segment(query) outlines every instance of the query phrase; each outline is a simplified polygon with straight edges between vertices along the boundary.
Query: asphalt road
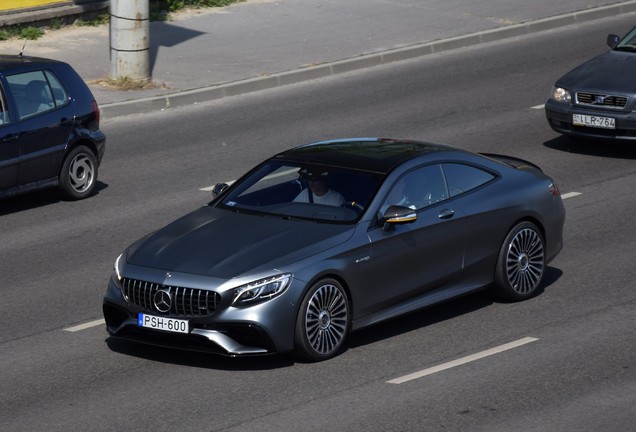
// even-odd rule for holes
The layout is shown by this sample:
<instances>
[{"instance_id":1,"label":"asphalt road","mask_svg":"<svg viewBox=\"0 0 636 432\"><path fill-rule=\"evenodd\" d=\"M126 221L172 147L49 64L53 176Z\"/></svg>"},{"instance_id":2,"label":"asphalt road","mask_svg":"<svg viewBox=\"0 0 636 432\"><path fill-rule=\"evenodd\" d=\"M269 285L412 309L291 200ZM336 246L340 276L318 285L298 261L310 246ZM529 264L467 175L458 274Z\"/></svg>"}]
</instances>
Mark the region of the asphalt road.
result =
<instances>
[{"instance_id":1,"label":"asphalt road","mask_svg":"<svg viewBox=\"0 0 636 432\"><path fill-rule=\"evenodd\" d=\"M556 136L548 127L541 107L554 80L575 64L605 50L604 41L608 32L624 33L634 23L634 14L442 54L345 75L166 112L109 120L102 125L109 138L98 195L82 202L61 202L46 191L1 202L0 284L0 431L119 431L123 430L182 431L513 431L624 431L632 429L636 416L636 318L634 200L636 146L574 141ZM306 141L351 136L389 136L438 141L474 150L512 154L536 162L552 175L567 198L566 247L546 272L545 292L530 301L512 304L494 303L484 292L352 334L347 351L333 360L316 364L296 363L290 356L232 359L111 342L100 324L102 298L115 256L133 240L206 202L209 193L201 190L219 181L230 180L274 152ZM403 382L411 374L441 365L443 370ZM524 344L503 350L516 340Z\"/></svg>"}]
</instances>

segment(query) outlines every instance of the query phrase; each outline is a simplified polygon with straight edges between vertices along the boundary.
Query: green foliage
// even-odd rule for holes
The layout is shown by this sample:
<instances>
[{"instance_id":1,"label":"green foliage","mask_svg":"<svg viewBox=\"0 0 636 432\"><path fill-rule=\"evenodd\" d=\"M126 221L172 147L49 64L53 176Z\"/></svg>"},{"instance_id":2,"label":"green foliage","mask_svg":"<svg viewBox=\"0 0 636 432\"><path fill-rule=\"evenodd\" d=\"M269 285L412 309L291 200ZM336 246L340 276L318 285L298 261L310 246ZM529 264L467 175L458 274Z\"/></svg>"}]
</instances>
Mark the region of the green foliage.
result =
<instances>
[{"instance_id":1,"label":"green foliage","mask_svg":"<svg viewBox=\"0 0 636 432\"><path fill-rule=\"evenodd\" d=\"M77 19L75 22L76 25L81 26L98 26L106 24L110 23L109 22L109 14L107 13L103 13L92 19Z\"/></svg>"},{"instance_id":2,"label":"green foliage","mask_svg":"<svg viewBox=\"0 0 636 432\"><path fill-rule=\"evenodd\" d=\"M40 28L32 27L12 26L0 31L0 40L6 40L16 38L22 39L35 40L39 38L45 34L44 30Z\"/></svg>"},{"instance_id":3,"label":"green foliage","mask_svg":"<svg viewBox=\"0 0 636 432\"><path fill-rule=\"evenodd\" d=\"M34 27L25 27L20 30L19 35L21 39L35 40L39 38L45 34L45 32L43 29Z\"/></svg>"},{"instance_id":4,"label":"green foliage","mask_svg":"<svg viewBox=\"0 0 636 432\"><path fill-rule=\"evenodd\" d=\"M150 19L153 21L165 21L169 19L169 13L178 11L188 7L200 8L207 7L218 7L227 6L236 3L244 2L246 0L150 0Z\"/></svg>"},{"instance_id":5,"label":"green foliage","mask_svg":"<svg viewBox=\"0 0 636 432\"><path fill-rule=\"evenodd\" d=\"M58 29L62 28L63 24L62 20L59 18L53 18L49 24L49 28L53 30L58 30Z\"/></svg>"}]
</instances>

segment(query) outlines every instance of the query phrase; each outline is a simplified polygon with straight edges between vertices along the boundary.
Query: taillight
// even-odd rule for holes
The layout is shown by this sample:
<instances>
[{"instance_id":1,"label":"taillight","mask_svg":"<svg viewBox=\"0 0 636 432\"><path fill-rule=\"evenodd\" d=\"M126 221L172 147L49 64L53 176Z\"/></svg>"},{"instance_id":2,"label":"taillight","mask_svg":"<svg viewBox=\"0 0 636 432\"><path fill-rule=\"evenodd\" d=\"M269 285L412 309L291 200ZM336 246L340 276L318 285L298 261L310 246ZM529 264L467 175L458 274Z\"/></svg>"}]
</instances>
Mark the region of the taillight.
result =
<instances>
[{"instance_id":1,"label":"taillight","mask_svg":"<svg viewBox=\"0 0 636 432\"><path fill-rule=\"evenodd\" d=\"M92 109L95 116L95 119L98 124L99 124L100 120L100 112L99 107L96 101L94 99L92 102Z\"/></svg>"},{"instance_id":2,"label":"taillight","mask_svg":"<svg viewBox=\"0 0 636 432\"><path fill-rule=\"evenodd\" d=\"M560 194L560 192L557 186L554 182L552 182L549 187L549 192L550 190L551 195L555 196L559 196Z\"/></svg>"}]
</instances>

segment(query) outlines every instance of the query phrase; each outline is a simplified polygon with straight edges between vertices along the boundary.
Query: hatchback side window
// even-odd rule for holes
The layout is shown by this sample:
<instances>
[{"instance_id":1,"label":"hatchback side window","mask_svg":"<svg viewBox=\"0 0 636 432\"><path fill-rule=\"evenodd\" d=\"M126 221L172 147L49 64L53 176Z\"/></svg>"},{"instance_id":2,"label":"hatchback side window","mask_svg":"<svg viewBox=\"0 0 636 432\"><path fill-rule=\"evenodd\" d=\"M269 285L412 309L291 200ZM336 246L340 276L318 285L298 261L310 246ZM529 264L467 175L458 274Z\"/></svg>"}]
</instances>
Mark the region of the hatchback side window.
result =
<instances>
[{"instance_id":1,"label":"hatchback side window","mask_svg":"<svg viewBox=\"0 0 636 432\"><path fill-rule=\"evenodd\" d=\"M444 173L446 177L449 193L451 197L458 195L482 185L490 181L496 177L493 174L478 168L471 166L455 163L445 163L443 166Z\"/></svg>"},{"instance_id":2,"label":"hatchback side window","mask_svg":"<svg viewBox=\"0 0 636 432\"><path fill-rule=\"evenodd\" d=\"M33 71L24 73L11 75L6 78L9 85L9 89L13 96L17 106L19 118L22 119L50 110L56 107L56 102L53 96L53 92L43 71ZM57 84L59 87L59 80Z\"/></svg>"},{"instance_id":3,"label":"hatchback side window","mask_svg":"<svg viewBox=\"0 0 636 432\"><path fill-rule=\"evenodd\" d=\"M50 71L46 70L45 73L47 79L50 86L55 106L58 107L65 104L69 100L67 93L57 76Z\"/></svg>"},{"instance_id":4,"label":"hatchback side window","mask_svg":"<svg viewBox=\"0 0 636 432\"><path fill-rule=\"evenodd\" d=\"M0 85L0 126L9 122L9 111L5 95L4 90L1 84Z\"/></svg>"}]
</instances>

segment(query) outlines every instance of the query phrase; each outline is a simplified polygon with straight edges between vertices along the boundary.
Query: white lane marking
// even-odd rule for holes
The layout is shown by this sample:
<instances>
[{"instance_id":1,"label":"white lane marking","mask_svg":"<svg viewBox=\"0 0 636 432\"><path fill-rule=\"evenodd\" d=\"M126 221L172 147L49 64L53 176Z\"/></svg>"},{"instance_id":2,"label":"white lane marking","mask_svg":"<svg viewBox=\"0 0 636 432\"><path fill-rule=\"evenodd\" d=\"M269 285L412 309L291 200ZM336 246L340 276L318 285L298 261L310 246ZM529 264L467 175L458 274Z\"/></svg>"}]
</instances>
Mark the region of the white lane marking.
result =
<instances>
[{"instance_id":1,"label":"white lane marking","mask_svg":"<svg viewBox=\"0 0 636 432\"><path fill-rule=\"evenodd\" d=\"M82 324L70 327L64 329L64 331L72 332L76 332L90 328L101 325L105 324L105 320L103 319L97 319L99 320L92 321Z\"/></svg>"},{"instance_id":2,"label":"white lane marking","mask_svg":"<svg viewBox=\"0 0 636 432\"><path fill-rule=\"evenodd\" d=\"M530 337L526 337L516 341L506 344L484 351L433 367L387 381L387 383L394 384L400 384L442 371L448 369L481 359L485 357L500 353L538 340L537 338Z\"/></svg>"},{"instance_id":3,"label":"white lane marking","mask_svg":"<svg viewBox=\"0 0 636 432\"><path fill-rule=\"evenodd\" d=\"M540 104L542 105L537 105L530 108L532 109L539 110L544 108L545 104Z\"/></svg>"},{"instance_id":4,"label":"white lane marking","mask_svg":"<svg viewBox=\"0 0 636 432\"><path fill-rule=\"evenodd\" d=\"M562 194L562 199L566 199L581 195L583 193L575 192L570 192L568 193Z\"/></svg>"}]
</instances>

